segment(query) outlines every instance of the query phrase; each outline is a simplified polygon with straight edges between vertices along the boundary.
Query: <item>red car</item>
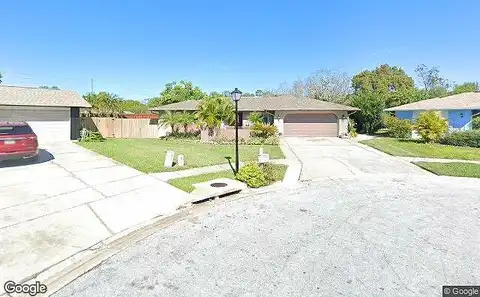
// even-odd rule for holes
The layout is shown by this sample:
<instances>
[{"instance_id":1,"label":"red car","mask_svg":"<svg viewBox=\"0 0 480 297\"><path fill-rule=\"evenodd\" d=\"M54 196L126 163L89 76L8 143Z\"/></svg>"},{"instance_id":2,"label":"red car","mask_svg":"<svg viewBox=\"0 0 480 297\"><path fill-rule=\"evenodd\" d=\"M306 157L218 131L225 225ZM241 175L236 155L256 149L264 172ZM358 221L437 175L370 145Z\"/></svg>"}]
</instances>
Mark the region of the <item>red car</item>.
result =
<instances>
[{"instance_id":1,"label":"red car","mask_svg":"<svg viewBox=\"0 0 480 297\"><path fill-rule=\"evenodd\" d=\"M29 158L32 160L37 160L39 152L37 136L26 122L0 122L0 161Z\"/></svg>"}]
</instances>

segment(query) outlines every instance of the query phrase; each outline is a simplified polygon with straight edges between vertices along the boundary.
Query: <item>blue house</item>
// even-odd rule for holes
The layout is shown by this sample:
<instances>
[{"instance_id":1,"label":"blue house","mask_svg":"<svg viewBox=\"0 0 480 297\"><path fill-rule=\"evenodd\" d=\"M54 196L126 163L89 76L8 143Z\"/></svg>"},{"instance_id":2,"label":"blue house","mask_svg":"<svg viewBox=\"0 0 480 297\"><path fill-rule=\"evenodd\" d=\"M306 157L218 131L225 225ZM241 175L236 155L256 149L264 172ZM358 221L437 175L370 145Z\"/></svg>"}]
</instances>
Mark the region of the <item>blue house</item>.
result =
<instances>
[{"instance_id":1,"label":"blue house","mask_svg":"<svg viewBox=\"0 0 480 297\"><path fill-rule=\"evenodd\" d=\"M448 120L450 131L467 130L472 130L472 118L480 115L480 92L468 92L470 93L465 93L453 95L441 98L435 98L416 102L399 106L386 109L386 111L390 111L394 112L396 117L402 119L407 119L413 121L417 118L420 113L424 111L438 111L444 118Z\"/></svg>"}]
</instances>

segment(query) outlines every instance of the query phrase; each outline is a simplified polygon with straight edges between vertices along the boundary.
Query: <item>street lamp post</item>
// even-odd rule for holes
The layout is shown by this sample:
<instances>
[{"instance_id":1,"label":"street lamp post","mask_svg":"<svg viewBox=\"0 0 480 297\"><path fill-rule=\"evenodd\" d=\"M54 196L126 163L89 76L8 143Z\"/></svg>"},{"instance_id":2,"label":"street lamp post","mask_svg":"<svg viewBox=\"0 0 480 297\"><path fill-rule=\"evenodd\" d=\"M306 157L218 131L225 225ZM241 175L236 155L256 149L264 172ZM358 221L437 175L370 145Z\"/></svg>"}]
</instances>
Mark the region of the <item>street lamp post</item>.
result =
<instances>
[{"instance_id":1,"label":"street lamp post","mask_svg":"<svg viewBox=\"0 0 480 297\"><path fill-rule=\"evenodd\" d=\"M239 159L238 138L238 101L240 100L242 93L238 88L235 88L231 93L232 98L235 103L235 174L237 174L239 170Z\"/></svg>"}]
</instances>

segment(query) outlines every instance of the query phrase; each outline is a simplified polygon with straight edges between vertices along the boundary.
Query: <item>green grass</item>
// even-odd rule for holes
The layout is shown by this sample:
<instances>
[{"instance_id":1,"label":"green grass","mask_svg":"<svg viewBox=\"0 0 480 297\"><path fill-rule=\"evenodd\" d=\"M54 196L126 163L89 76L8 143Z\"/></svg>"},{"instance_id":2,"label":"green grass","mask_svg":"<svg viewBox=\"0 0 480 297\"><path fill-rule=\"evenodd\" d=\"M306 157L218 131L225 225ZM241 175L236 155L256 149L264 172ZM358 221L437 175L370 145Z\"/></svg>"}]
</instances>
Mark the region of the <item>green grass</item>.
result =
<instances>
[{"instance_id":1,"label":"green grass","mask_svg":"<svg viewBox=\"0 0 480 297\"><path fill-rule=\"evenodd\" d=\"M111 158L122 163L146 173L171 171L229 163L224 157L232 157L231 162L235 163L234 154L234 145L224 145L206 144L175 140L147 139L109 139L103 142L79 142L78 144L86 148ZM270 154L270 159L276 159L285 158L279 146L275 145L265 145L261 146L247 145L239 145L240 161L251 161L257 159L259 147L263 147L265 153ZM164 168L165 152L172 149L175 153L175 161L178 154L183 154L185 159L186 166L182 167Z\"/></svg>"},{"instance_id":2,"label":"green grass","mask_svg":"<svg viewBox=\"0 0 480 297\"><path fill-rule=\"evenodd\" d=\"M168 181L168 183L186 192L190 193L195 189L193 184L204 182L215 179L220 178L226 178L235 179L235 175L234 175L232 170L223 171L192 176L181 178L173 179ZM287 165L275 164L276 169L274 177L275 181L283 180L283 178L288 167Z\"/></svg>"},{"instance_id":3,"label":"green grass","mask_svg":"<svg viewBox=\"0 0 480 297\"><path fill-rule=\"evenodd\" d=\"M415 164L422 168L431 172L438 175L450 176L463 177L469 177L480 178L480 164L454 162L450 163L430 162L419 162Z\"/></svg>"},{"instance_id":4,"label":"green grass","mask_svg":"<svg viewBox=\"0 0 480 297\"><path fill-rule=\"evenodd\" d=\"M384 137L361 141L361 143L382 151L388 154L396 156L415 157L441 158L450 159L475 160L480 160L480 148L462 147L434 144L430 144L422 143L411 140L405 140L390 138L382 138Z\"/></svg>"}]
</instances>

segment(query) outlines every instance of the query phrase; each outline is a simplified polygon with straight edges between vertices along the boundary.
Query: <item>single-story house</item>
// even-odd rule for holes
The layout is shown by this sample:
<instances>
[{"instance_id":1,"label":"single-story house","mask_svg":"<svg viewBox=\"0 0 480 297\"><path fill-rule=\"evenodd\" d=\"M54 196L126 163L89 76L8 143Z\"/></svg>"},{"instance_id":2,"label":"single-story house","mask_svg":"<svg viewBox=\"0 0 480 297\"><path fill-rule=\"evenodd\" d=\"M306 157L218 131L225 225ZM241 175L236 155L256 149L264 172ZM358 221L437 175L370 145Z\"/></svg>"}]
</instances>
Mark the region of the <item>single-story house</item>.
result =
<instances>
[{"instance_id":1,"label":"single-story house","mask_svg":"<svg viewBox=\"0 0 480 297\"><path fill-rule=\"evenodd\" d=\"M239 109L238 121L240 126L249 126L248 115L253 112L260 112L265 114L265 122L275 125L283 136L318 136L337 137L348 133L348 116L359 109L353 107L319 100L309 98L290 96L278 96L276 97L242 97L238 103L238 111ZM201 101L193 100L188 100L180 102L153 108L149 110L156 112L169 111L196 111Z\"/></svg>"},{"instance_id":2,"label":"single-story house","mask_svg":"<svg viewBox=\"0 0 480 297\"><path fill-rule=\"evenodd\" d=\"M0 85L0 121L27 121L38 137L40 143L66 141L78 138L78 134L80 108L90 108L91 106L83 97L74 91L12 86Z\"/></svg>"},{"instance_id":3,"label":"single-story house","mask_svg":"<svg viewBox=\"0 0 480 297\"><path fill-rule=\"evenodd\" d=\"M386 111L390 111L394 112L396 117L402 119L407 119L413 121L417 118L420 113L424 111L439 111L443 117L448 120L449 127L451 131L458 130L472 130L472 120L474 116L480 116L480 92L469 92L467 93L458 94L440 98L435 98L416 102L399 106L386 109Z\"/></svg>"}]
</instances>

